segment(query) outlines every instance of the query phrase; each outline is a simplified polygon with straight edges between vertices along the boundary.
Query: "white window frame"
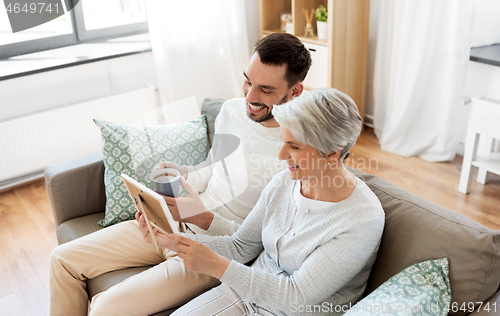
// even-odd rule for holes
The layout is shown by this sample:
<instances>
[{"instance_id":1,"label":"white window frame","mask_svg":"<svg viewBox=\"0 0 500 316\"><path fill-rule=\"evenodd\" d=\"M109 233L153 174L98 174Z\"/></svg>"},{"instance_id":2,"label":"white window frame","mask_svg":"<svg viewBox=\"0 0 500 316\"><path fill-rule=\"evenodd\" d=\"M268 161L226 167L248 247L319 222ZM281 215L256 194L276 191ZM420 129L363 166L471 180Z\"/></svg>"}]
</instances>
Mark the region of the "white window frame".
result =
<instances>
[{"instance_id":1,"label":"white window frame","mask_svg":"<svg viewBox=\"0 0 500 316\"><path fill-rule=\"evenodd\" d=\"M85 30L83 11L81 1L77 0L65 0L66 2L70 1L74 5L74 9L64 14L71 14L72 26L73 32L70 34L58 35L50 37L8 44L4 45L0 45L0 59L6 59L10 57L63 47L95 40L104 40L124 36L139 34L148 32L148 22L135 23L94 30Z\"/></svg>"}]
</instances>

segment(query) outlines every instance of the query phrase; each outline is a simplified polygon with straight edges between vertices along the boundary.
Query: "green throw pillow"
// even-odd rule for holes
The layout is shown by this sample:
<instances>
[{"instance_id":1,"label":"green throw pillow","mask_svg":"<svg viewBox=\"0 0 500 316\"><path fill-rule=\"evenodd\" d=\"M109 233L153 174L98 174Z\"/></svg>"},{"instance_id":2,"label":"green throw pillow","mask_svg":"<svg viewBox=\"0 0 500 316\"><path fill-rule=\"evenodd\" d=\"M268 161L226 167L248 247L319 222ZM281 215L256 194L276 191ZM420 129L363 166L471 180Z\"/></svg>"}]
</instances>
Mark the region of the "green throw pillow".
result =
<instances>
[{"instance_id":1,"label":"green throw pillow","mask_svg":"<svg viewBox=\"0 0 500 316\"><path fill-rule=\"evenodd\" d=\"M105 218L98 223L104 227L134 218L136 209L120 176L123 172L151 189L151 185L149 177L153 166L161 161L172 161L180 165L195 165L205 160L207 152L207 127L205 115L194 120L173 125L139 126L133 125L121 125L94 119L94 121L101 130L103 146L103 160L105 167L105 176L104 176L106 196ZM180 196L185 195L181 188Z\"/></svg>"},{"instance_id":2,"label":"green throw pillow","mask_svg":"<svg viewBox=\"0 0 500 316\"><path fill-rule=\"evenodd\" d=\"M344 316L381 315L443 315L447 315L450 307L451 295L448 258L436 260L431 260L415 264L407 268L391 278L366 297L351 308Z\"/></svg>"}]
</instances>

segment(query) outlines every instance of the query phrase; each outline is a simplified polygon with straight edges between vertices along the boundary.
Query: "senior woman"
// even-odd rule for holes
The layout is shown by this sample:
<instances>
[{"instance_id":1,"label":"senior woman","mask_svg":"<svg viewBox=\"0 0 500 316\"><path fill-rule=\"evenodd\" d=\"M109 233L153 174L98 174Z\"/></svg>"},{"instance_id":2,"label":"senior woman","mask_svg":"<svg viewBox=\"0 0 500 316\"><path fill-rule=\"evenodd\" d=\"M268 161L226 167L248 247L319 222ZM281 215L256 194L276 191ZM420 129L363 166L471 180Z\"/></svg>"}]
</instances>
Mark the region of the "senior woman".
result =
<instances>
[{"instance_id":1,"label":"senior woman","mask_svg":"<svg viewBox=\"0 0 500 316\"><path fill-rule=\"evenodd\" d=\"M345 94L331 88L315 90L274 108L272 113L280 124L280 136L284 142L278 158L288 163L288 169L277 174L263 191L259 200L237 232L231 236L181 235L154 233L161 246L177 251L188 268L220 279L221 285L199 296L177 310L173 315L253 315L328 314L332 315L343 314L360 298L366 286L371 268L375 260L384 225L384 212L377 198L364 182L357 178L344 167L343 159L360 134L362 121L353 100ZM151 241L144 219L137 215L147 242ZM196 193L187 183L183 181L189 193ZM244 265L257 257L250 266Z\"/></svg>"}]
</instances>

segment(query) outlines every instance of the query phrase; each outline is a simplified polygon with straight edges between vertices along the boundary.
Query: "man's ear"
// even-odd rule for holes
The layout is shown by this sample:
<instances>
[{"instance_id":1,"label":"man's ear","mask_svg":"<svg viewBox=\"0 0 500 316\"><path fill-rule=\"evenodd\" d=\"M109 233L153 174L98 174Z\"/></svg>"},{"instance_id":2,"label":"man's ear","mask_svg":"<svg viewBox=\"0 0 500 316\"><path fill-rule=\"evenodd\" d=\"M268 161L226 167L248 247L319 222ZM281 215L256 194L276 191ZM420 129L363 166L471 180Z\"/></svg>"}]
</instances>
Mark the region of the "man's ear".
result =
<instances>
[{"instance_id":1,"label":"man's ear","mask_svg":"<svg viewBox=\"0 0 500 316\"><path fill-rule=\"evenodd\" d=\"M292 96L290 97L294 98L297 97L301 95L304 89L303 83L301 82L299 82L293 86L292 89Z\"/></svg>"}]
</instances>

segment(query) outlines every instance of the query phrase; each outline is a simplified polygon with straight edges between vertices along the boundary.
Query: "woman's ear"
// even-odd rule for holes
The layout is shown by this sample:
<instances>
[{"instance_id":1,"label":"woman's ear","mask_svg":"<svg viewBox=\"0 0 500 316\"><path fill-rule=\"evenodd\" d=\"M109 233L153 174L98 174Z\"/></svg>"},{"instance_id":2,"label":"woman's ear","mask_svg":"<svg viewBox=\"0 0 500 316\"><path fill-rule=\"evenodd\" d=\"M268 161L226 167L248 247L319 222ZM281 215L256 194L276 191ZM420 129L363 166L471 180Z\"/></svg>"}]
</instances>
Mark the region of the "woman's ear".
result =
<instances>
[{"instance_id":1,"label":"woman's ear","mask_svg":"<svg viewBox=\"0 0 500 316\"><path fill-rule=\"evenodd\" d=\"M340 156L341 151L339 148L339 150L335 152L331 152L331 153L327 155L327 158L328 164L335 164L338 160Z\"/></svg>"}]
</instances>

